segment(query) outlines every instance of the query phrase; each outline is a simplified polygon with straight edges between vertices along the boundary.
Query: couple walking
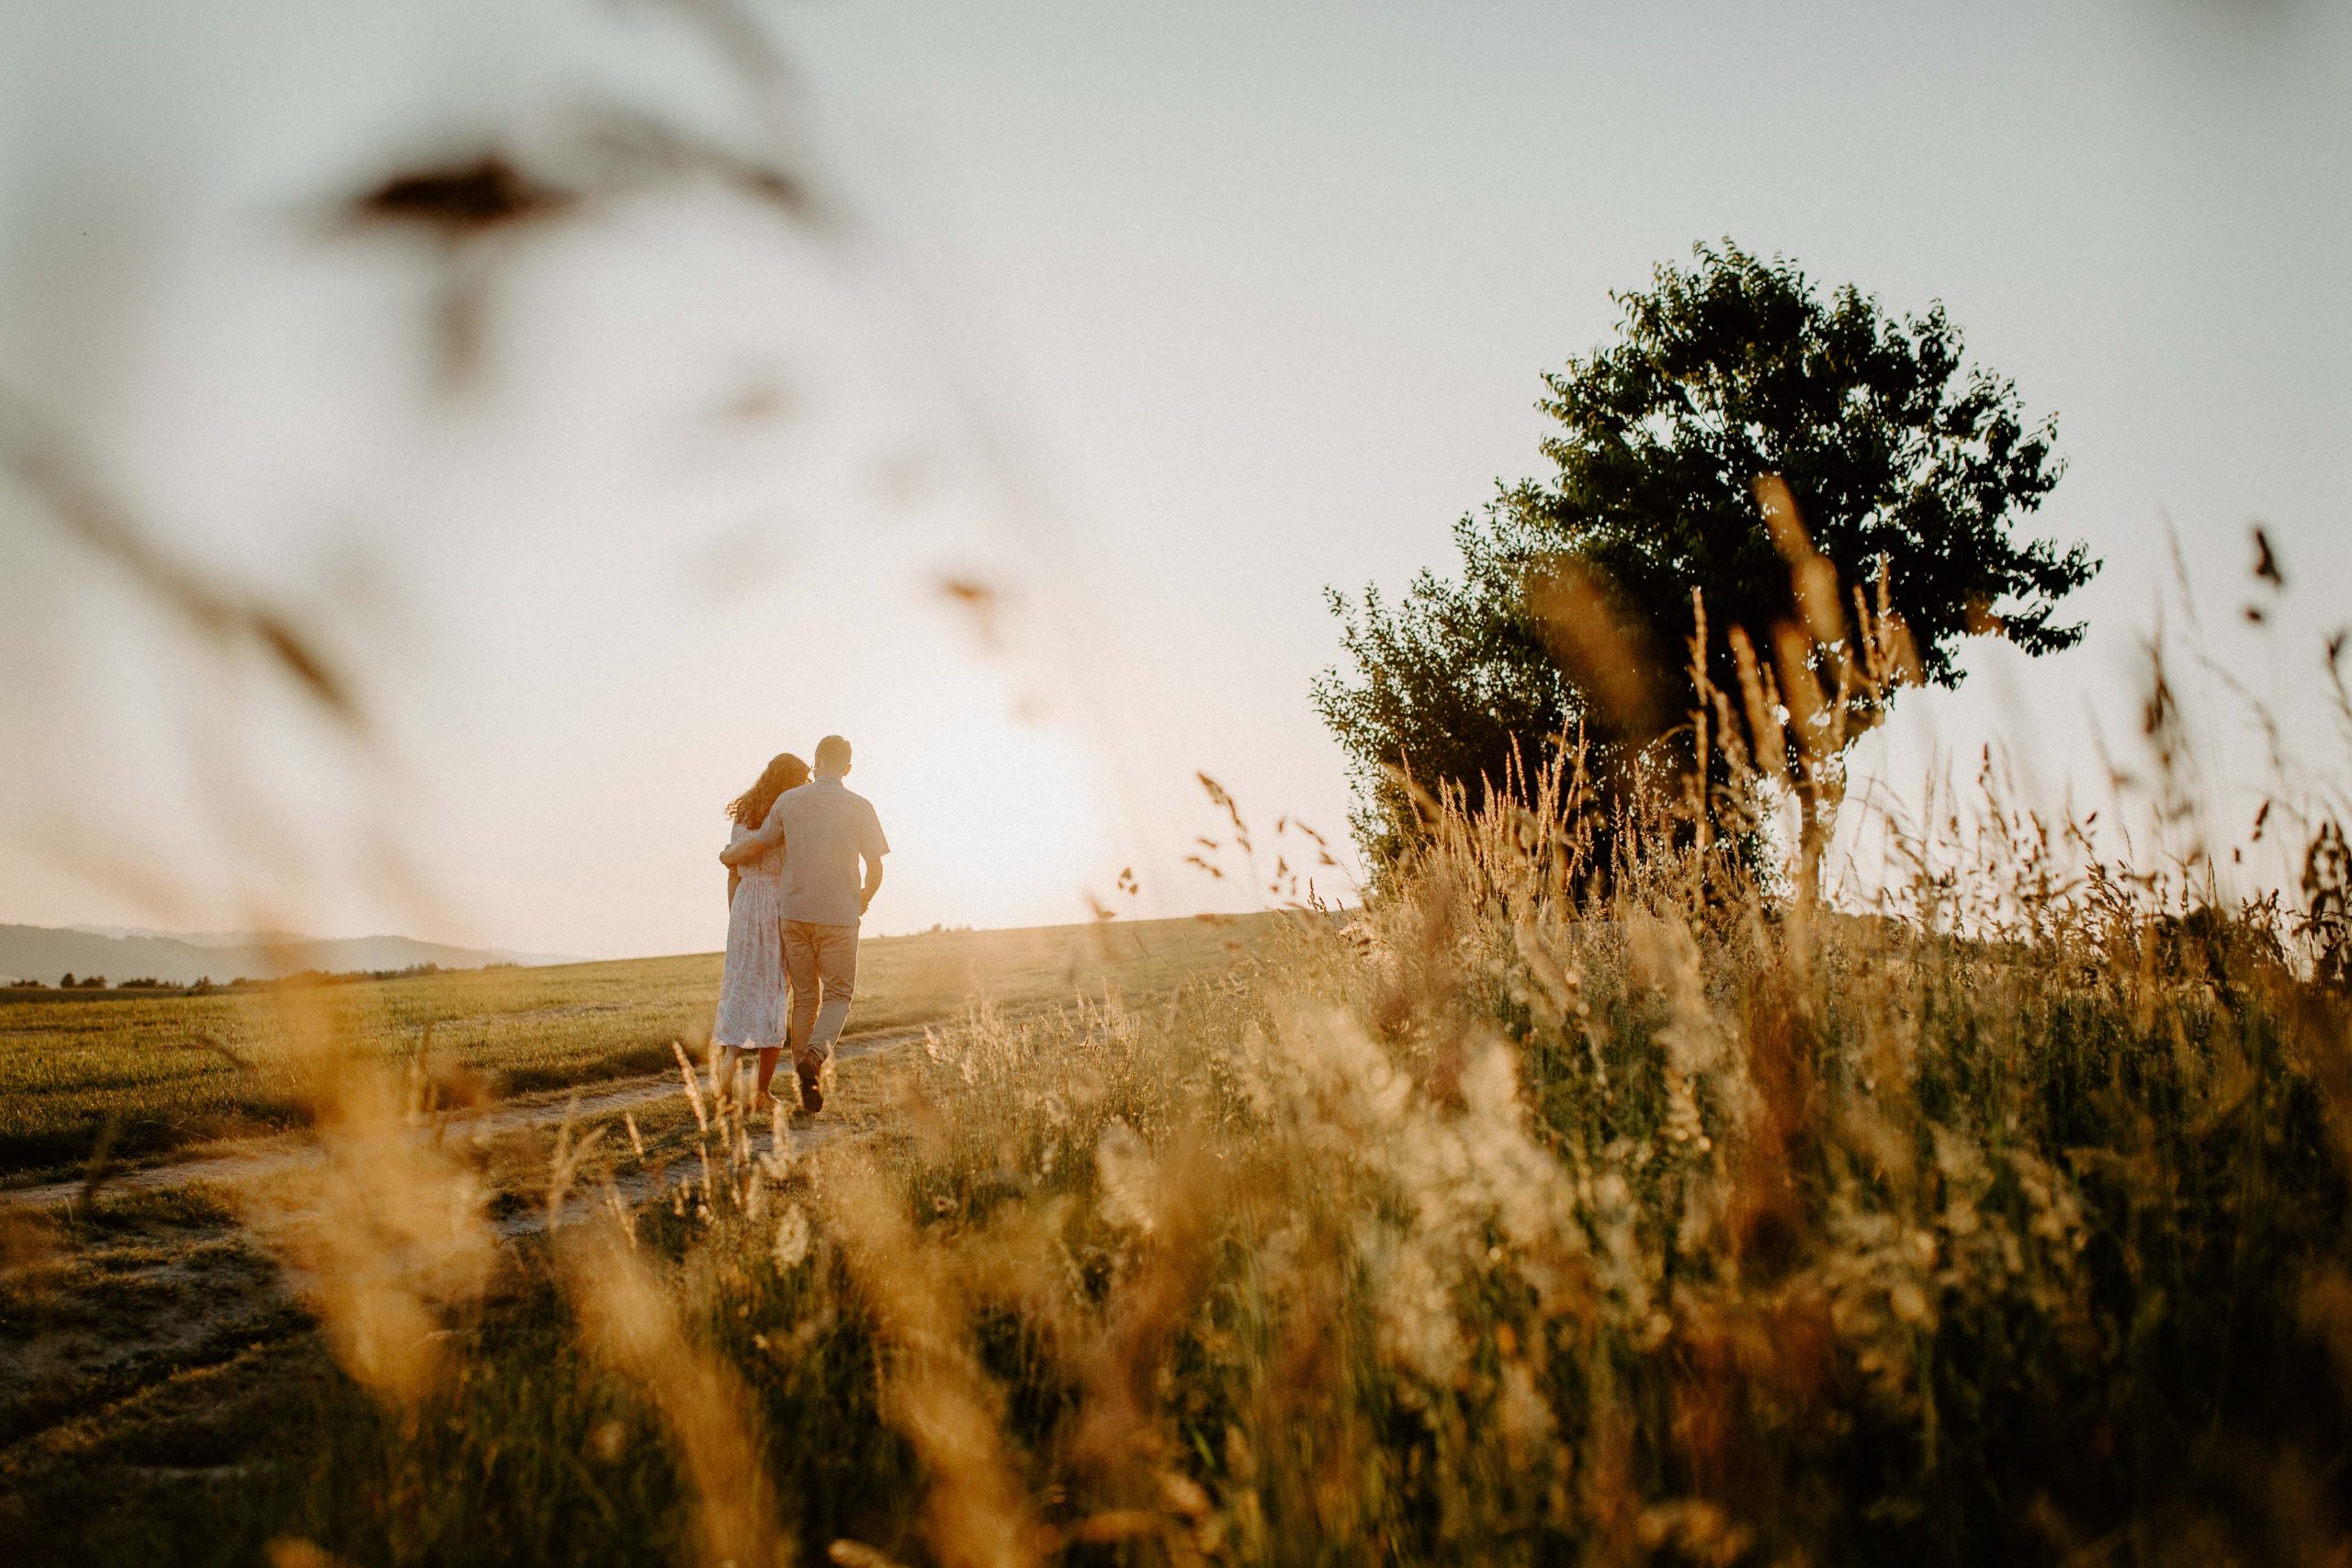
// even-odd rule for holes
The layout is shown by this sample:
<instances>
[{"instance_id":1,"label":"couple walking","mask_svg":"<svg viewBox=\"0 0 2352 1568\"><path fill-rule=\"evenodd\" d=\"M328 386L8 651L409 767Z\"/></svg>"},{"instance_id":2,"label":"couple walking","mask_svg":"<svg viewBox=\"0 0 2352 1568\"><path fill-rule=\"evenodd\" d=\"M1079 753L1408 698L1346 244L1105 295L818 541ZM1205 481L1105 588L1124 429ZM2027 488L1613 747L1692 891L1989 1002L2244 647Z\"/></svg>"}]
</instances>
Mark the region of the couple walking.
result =
<instances>
[{"instance_id":1,"label":"couple walking","mask_svg":"<svg viewBox=\"0 0 2352 1568\"><path fill-rule=\"evenodd\" d=\"M731 838L719 858L729 869L729 932L712 1043L723 1050L719 1093L731 1097L744 1052L759 1054L754 1109L772 1106L770 1088L782 1045L790 1043L800 1106L812 1113L822 1107L833 1051L854 1002L860 919L881 885L888 844L872 804L842 784L852 766L851 744L837 734L820 741L812 778L809 765L790 753L775 757L752 788L730 804Z\"/></svg>"}]
</instances>

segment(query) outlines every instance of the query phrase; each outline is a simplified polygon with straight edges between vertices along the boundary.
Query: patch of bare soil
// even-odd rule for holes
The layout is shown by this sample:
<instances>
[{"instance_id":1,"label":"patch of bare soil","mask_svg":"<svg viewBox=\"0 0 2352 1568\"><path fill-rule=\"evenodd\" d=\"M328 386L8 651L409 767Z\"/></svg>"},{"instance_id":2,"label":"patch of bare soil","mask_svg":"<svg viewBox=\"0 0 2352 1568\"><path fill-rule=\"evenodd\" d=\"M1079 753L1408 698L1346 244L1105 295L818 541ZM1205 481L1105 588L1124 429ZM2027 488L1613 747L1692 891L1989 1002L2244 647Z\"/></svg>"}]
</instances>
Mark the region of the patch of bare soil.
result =
<instances>
[{"instance_id":1,"label":"patch of bare soil","mask_svg":"<svg viewBox=\"0 0 2352 1568\"><path fill-rule=\"evenodd\" d=\"M300 1321L274 1262L231 1227L203 1230L173 1227L74 1246L54 1260L0 1280L0 1475L23 1443L179 1371L226 1359L260 1338L288 1332Z\"/></svg>"},{"instance_id":2,"label":"patch of bare soil","mask_svg":"<svg viewBox=\"0 0 2352 1568\"><path fill-rule=\"evenodd\" d=\"M297 1329L255 1340L214 1360L182 1368L81 1413L0 1450L0 1562L44 1564L178 1562L252 1563L263 1560L261 1540L237 1538L222 1521L250 1517L252 1509L223 1508L232 1493L284 1482L289 1471L280 1457L303 1439L288 1423L299 1422L339 1377L317 1336Z\"/></svg>"},{"instance_id":3,"label":"patch of bare soil","mask_svg":"<svg viewBox=\"0 0 2352 1568\"><path fill-rule=\"evenodd\" d=\"M322 1157L315 1146L284 1138L117 1177L88 1204L79 1181L11 1192L0 1208L0 1561L19 1560L5 1550L13 1529L31 1530L61 1495L93 1484L112 1494L124 1486L176 1498L240 1481L261 1448L228 1438L247 1429L249 1382L294 1350L316 1359L321 1354L300 1287L235 1218L233 1186L311 1167ZM419 1128L418 1136L462 1137L485 1153L504 1139L537 1144L556 1126L684 1098L682 1080L673 1075L492 1105L461 1119ZM701 1173L698 1160L659 1157L614 1177L625 1202L641 1206ZM549 1226L547 1207L514 1190L493 1203L492 1223L503 1240L516 1244ZM783 1129L796 1155L868 1131L868 1118L832 1111ZM922 1038L922 1030L900 1030L843 1043L842 1060L875 1055ZM605 1200L603 1189L574 1191L554 1223L577 1223ZM745 1129L755 1153L768 1153L775 1129L757 1122Z\"/></svg>"}]
</instances>

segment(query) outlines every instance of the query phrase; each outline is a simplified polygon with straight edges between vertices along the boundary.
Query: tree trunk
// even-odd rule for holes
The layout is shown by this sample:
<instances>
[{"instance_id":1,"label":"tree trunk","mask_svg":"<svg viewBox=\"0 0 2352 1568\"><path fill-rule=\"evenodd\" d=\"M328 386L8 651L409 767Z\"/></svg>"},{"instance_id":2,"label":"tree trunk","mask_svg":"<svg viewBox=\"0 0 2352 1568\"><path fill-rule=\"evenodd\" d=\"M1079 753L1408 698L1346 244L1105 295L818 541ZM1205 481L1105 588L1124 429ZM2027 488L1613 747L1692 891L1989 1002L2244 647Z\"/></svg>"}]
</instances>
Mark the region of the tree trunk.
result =
<instances>
[{"instance_id":1,"label":"tree trunk","mask_svg":"<svg viewBox=\"0 0 2352 1568\"><path fill-rule=\"evenodd\" d=\"M1838 803L1842 795L1811 765L1799 769L1793 781L1800 807L1799 839L1796 878L1798 907L1808 917L1817 908L1820 888L1820 864L1825 856Z\"/></svg>"}]
</instances>

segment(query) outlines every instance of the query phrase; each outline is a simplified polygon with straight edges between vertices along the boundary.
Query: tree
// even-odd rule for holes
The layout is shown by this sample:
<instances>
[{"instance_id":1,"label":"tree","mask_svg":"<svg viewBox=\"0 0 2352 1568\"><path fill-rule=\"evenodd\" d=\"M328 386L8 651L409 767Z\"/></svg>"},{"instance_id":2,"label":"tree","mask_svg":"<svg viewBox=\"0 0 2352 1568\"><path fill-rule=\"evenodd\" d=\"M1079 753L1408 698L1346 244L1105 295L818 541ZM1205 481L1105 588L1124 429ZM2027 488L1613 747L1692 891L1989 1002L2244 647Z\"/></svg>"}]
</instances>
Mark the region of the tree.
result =
<instances>
[{"instance_id":1,"label":"tree","mask_svg":"<svg viewBox=\"0 0 2352 1568\"><path fill-rule=\"evenodd\" d=\"M1577 700L1528 616L1519 613L1523 565L1466 516L1453 530L1464 564L1464 581L1452 583L1425 570L1415 578L1403 604L1392 611L1374 587L1365 591L1359 614L1337 590L1326 590L1357 679L1329 671L1315 682L1316 705L1349 756L1359 796L1351 819L1355 837L1374 866L1389 864L1414 840L1417 817L1406 774L1428 788L1450 783L1472 790L1474 802L1534 761L1564 728Z\"/></svg>"},{"instance_id":2,"label":"tree","mask_svg":"<svg viewBox=\"0 0 2352 1568\"><path fill-rule=\"evenodd\" d=\"M1692 266L1659 265L1650 290L1615 296L1623 313L1616 341L1546 377L1550 477L1501 487L1483 512L1455 524L1460 581L1422 573L1394 607L1369 590L1359 604L1332 593L1350 668L1327 671L1315 687L1317 705L1349 755L1360 795L1354 827L1369 855L1383 862L1412 840L1414 817L1399 767L1422 786L1460 785L1475 803L1581 725L1601 791L1623 788L1642 764L1663 763L1704 780L1711 802L1740 787L1737 763L1686 717L1713 702L1717 718L1736 718L1758 771L1790 784L1802 807L1801 886L1808 892L1840 785L1843 750L1883 716L1895 686L1916 681L1957 685L1961 637L1996 634L2037 655L2073 647L2083 628L2054 624L2056 604L2097 571L2084 547L2014 536L2059 480L2052 420L2029 426L2011 382L1963 366L1962 335L1939 306L1898 321L1850 285L1825 298L1792 263L1762 260L1729 243L1695 248ZM1693 647L1695 591L1705 609L1704 647Z\"/></svg>"}]
</instances>

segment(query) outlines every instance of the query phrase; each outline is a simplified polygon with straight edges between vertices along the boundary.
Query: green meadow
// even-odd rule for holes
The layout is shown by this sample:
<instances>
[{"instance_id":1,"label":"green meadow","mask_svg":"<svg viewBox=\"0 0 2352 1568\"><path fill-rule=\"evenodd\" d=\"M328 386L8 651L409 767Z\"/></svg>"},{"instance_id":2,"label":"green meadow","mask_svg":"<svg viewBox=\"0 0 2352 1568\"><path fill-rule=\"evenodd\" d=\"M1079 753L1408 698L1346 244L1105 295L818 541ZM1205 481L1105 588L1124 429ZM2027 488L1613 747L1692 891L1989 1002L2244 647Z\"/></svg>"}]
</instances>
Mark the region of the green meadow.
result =
<instances>
[{"instance_id":1,"label":"green meadow","mask_svg":"<svg viewBox=\"0 0 2352 1568\"><path fill-rule=\"evenodd\" d=\"M304 1039L332 1039L338 1050L378 1061L424 1058L436 1072L466 1077L472 1092L500 1096L553 1090L673 1070L673 1041L699 1056L720 978L717 953L597 964L442 973L389 979L291 984L198 996L8 991L0 1006L0 1174L55 1173L82 1167L103 1141L114 1160L152 1159L201 1141L283 1132L305 1116L288 1055ZM1195 919L974 932L950 931L869 940L863 949L854 1032L889 1031L944 1021L974 1006L1022 1009L1081 996L1159 994L1227 955L1239 927Z\"/></svg>"}]
</instances>

